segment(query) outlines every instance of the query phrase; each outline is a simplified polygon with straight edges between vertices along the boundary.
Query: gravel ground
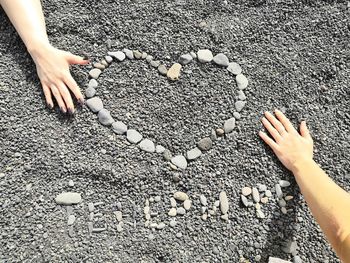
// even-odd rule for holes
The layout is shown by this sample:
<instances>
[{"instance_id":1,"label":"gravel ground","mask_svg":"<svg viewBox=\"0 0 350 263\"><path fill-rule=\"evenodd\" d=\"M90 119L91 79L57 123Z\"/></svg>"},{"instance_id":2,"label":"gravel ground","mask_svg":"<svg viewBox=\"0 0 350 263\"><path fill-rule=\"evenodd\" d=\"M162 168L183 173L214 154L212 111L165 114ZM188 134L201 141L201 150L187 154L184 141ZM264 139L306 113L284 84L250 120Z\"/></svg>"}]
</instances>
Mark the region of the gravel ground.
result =
<instances>
[{"instance_id":1,"label":"gravel ground","mask_svg":"<svg viewBox=\"0 0 350 263\"><path fill-rule=\"evenodd\" d=\"M256 135L261 126L259 119L263 111L281 107L296 125L302 119L307 119L315 141L315 158L331 177L345 189L350 190L349 142L350 126L350 43L349 3L342 1L266 1L262 0L230 1L165 1L157 3L148 0L122 1L92 1L50 0L43 3L45 11L49 36L55 46L76 53L86 52L94 61L100 59L110 50L120 50L125 47L146 51L169 66L183 53L209 47L214 53L223 52L233 61L240 63L251 84L246 91L248 102L232 136L217 141L212 149L190 165L184 172L172 171L159 155L143 152L98 123L96 116L83 106L73 118L64 117L56 110L46 109L34 66L23 45L5 15L0 10L0 213L0 262L238 262L243 258L253 262L266 262L269 255L292 261L293 256L282 251L283 242L294 240L298 243L297 254L306 262L339 262L312 217L292 177ZM115 118L128 121L129 125L174 152L183 153L233 112L235 84L232 77L224 70L211 65L190 64L178 82L170 83L144 62L128 61L110 66L100 77L99 95ZM263 206L266 219L257 219L253 208L244 208L240 201L241 187L265 184L270 190L281 178L292 182L287 192L295 197L288 206L292 210L282 215L275 199ZM199 195L205 194L211 207L222 190L226 191L230 202L229 221L225 222L216 216L201 221ZM175 191L185 191L193 202L192 207L184 216L176 216L176 227L168 227L170 198ZM165 229L153 231L145 227L143 210L146 198L160 196L162 200L150 204L152 211L159 212L153 221L166 223ZM69 191L81 193L83 202L69 208L56 204L54 199L59 193ZM90 235L88 231L89 213L87 203L104 201L97 207L95 227L107 226L107 230ZM82 87L86 88L88 68L74 67L73 74ZM119 233L114 213L119 208L123 214L124 229ZM67 225L68 212L76 217L71 234ZM73 180L74 186L69 186L69 180Z\"/></svg>"}]
</instances>

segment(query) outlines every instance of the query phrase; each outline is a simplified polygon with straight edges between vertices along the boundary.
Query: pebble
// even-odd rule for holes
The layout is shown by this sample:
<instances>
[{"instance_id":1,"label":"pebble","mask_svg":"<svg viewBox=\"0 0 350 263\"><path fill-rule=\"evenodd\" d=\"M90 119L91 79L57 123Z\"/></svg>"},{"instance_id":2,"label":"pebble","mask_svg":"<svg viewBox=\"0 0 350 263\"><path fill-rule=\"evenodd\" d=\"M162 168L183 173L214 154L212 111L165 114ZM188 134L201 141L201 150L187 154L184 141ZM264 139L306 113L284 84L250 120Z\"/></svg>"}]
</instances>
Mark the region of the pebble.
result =
<instances>
[{"instance_id":1,"label":"pebble","mask_svg":"<svg viewBox=\"0 0 350 263\"><path fill-rule=\"evenodd\" d=\"M136 144L142 140L142 135L137 131L133 129L129 129L128 131L127 129L127 140L131 143Z\"/></svg>"},{"instance_id":2,"label":"pebble","mask_svg":"<svg viewBox=\"0 0 350 263\"><path fill-rule=\"evenodd\" d=\"M204 195L200 195L199 199L200 197L200 201L203 206L207 206L208 205L207 200L207 199Z\"/></svg>"},{"instance_id":3,"label":"pebble","mask_svg":"<svg viewBox=\"0 0 350 263\"><path fill-rule=\"evenodd\" d=\"M113 58L112 57L108 55L109 56L105 56L105 59L107 63L112 63L113 62Z\"/></svg>"},{"instance_id":4,"label":"pebble","mask_svg":"<svg viewBox=\"0 0 350 263\"><path fill-rule=\"evenodd\" d=\"M279 258L271 257L269 257L269 259L268 263L292 263L290 261L286 261Z\"/></svg>"},{"instance_id":5,"label":"pebble","mask_svg":"<svg viewBox=\"0 0 350 263\"><path fill-rule=\"evenodd\" d=\"M121 222L122 220L122 212L120 211L115 211L114 213L118 222Z\"/></svg>"},{"instance_id":6,"label":"pebble","mask_svg":"<svg viewBox=\"0 0 350 263\"><path fill-rule=\"evenodd\" d=\"M290 185L290 182L285 180L280 180L279 183L280 186L284 188L287 187L291 186Z\"/></svg>"},{"instance_id":7,"label":"pebble","mask_svg":"<svg viewBox=\"0 0 350 263\"><path fill-rule=\"evenodd\" d=\"M149 55L147 55L146 60L149 64L153 59L153 56Z\"/></svg>"},{"instance_id":8,"label":"pebble","mask_svg":"<svg viewBox=\"0 0 350 263\"><path fill-rule=\"evenodd\" d=\"M214 202L214 205L215 207L219 207L220 205L220 201L218 200Z\"/></svg>"},{"instance_id":9,"label":"pebble","mask_svg":"<svg viewBox=\"0 0 350 263\"><path fill-rule=\"evenodd\" d=\"M246 100L246 96L245 93L241 90L239 90L238 93L238 98L241 100Z\"/></svg>"},{"instance_id":10,"label":"pebble","mask_svg":"<svg viewBox=\"0 0 350 263\"><path fill-rule=\"evenodd\" d=\"M160 65L161 64L160 61L156 61L152 60L150 63L151 66L155 68L158 68Z\"/></svg>"},{"instance_id":11,"label":"pebble","mask_svg":"<svg viewBox=\"0 0 350 263\"><path fill-rule=\"evenodd\" d=\"M258 191L261 192L265 192L267 190L267 186L263 184L259 184L257 185L258 187Z\"/></svg>"},{"instance_id":12,"label":"pebble","mask_svg":"<svg viewBox=\"0 0 350 263\"><path fill-rule=\"evenodd\" d=\"M127 131L127 125L120 121L118 121L113 123L112 124L112 129L114 133L121 135L125 134Z\"/></svg>"},{"instance_id":13,"label":"pebble","mask_svg":"<svg viewBox=\"0 0 350 263\"><path fill-rule=\"evenodd\" d=\"M256 203L255 206L256 209L259 210L261 209L261 205L258 203Z\"/></svg>"},{"instance_id":14,"label":"pebble","mask_svg":"<svg viewBox=\"0 0 350 263\"><path fill-rule=\"evenodd\" d=\"M203 221L207 220L208 216L208 214L204 214L201 216L202 220L205 220Z\"/></svg>"},{"instance_id":15,"label":"pebble","mask_svg":"<svg viewBox=\"0 0 350 263\"><path fill-rule=\"evenodd\" d=\"M216 141L217 139L217 135L215 130L213 129L212 128L210 138L212 141Z\"/></svg>"},{"instance_id":16,"label":"pebble","mask_svg":"<svg viewBox=\"0 0 350 263\"><path fill-rule=\"evenodd\" d=\"M141 60L142 59L146 59L148 55L146 52L142 52Z\"/></svg>"},{"instance_id":17,"label":"pebble","mask_svg":"<svg viewBox=\"0 0 350 263\"><path fill-rule=\"evenodd\" d=\"M140 51L136 50L133 51L134 58L139 59L143 58L142 57L142 53Z\"/></svg>"},{"instance_id":18,"label":"pebble","mask_svg":"<svg viewBox=\"0 0 350 263\"><path fill-rule=\"evenodd\" d=\"M88 208L89 212L93 212L94 210L94 204L90 202L89 204L88 202Z\"/></svg>"},{"instance_id":19,"label":"pebble","mask_svg":"<svg viewBox=\"0 0 350 263\"><path fill-rule=\"evenodd\" d=\"M108 52L108 55L112 57L113 57L120 62L124 61L126 57L125 53L124 53L120 51L115 51L117 52Z\"/></svg>"},{"instance_id":20,"label":"pebble","mask_svg":"<svg viewBox=\"0 0 350 263\"><path fill-rule=\"evenodd\" d=\"M166 224L165 226L165 223L161 222L157 225L157 229L160 230L164 228L165 228Z\"/></svg>"},{"instance_id":21,"label":"pebble","mask_svg":"<svg viewBox=\"0 0 350 263\"><path fill-rule=\"evenodd\" d=\"M87 100L86 99L86 104L90 109L92 111L95 113L96 113L103 109L103 105L102 100L98 97L94 97L92 98L91 98Z\"/></svg>"},{"instance_id":22,"label":"pebble","mask_svg":"<svg viewBox=\"0 0 350 263\"><path fill-rule=\"evenodd\" d=\"M237 75L241 74L242 70L241 66L237 63L236 62L232 62L228 64L227 70L231 73L235 75Z\"/></svg>"},{"instance_id":23,"label":"pebble","mask_svg":"<svg viewBox=\"0 0 350 263\"><path fill-rule=\"evenodd\" d=\"M99 77L102 72L100 69L96 68L93 68L95 69L90 70L89 75L91 78L96 79Z\"/></svg>"},{"instance_id":24,"label":"pebble","mask_svg":"<svg viewBox=\"0 0 350 263\"><path fill-rule=\"evenodd\" d=\"M87 98L91 98L95 96L96 95L96 91L95 88L91 87L88 87L85 91L85 95Z\"/></svg>"},{"instance_id":25,"label":"pebble","mask_svg":"<svg viewBox=\"0 0 350 263\"><path fill-rule=\"evenodd\" d=\"M182 233L178 232L177 234L176 232L176 237L179 238L183 237L182 236Z\"/></svg>"},{"instance_id":26,"label":"pebble","mask_svg":"<svg viewBox=\"0 0 350 263\"><path fill-rule=\"evenodd\" d=\"M248 80L243 74L239 74L236 76L236 80L238 88L238 89L242 90L245 89L248 85Z\"/></svg>"},{"instance_id":27,"label":"pebble","mask_svg":"<svg viewBox=\"0 0 350 263\"><path fill-rule=\"evenodd\" d=\"M145 206L144 209L144 214L149 214L150 212L150 207L149 206Z\"/></svg>"},{"instance_id":28,"label":"pebble","mask_svg":"<svg viewBox=\"0 0 350 263\"><path fill-rule=\"evenodd\" d=\"M188 199L186 200L185 200L183 204L185 209L188 210L191 208L192 202Z\"/></svg>"},{"instance_id":29,"label":"pebble","mask_svg":"<svg viewBox=\"0 0 350 263\"><path fill-rule=\"evenodd\" d=\"M73 225L76 219L77 218L73 215L69 215L67 222L67 225Z\"/></svg>"},{"instance_id":30,"label":"pebble","mask_svg":"<svg viewBox=\"0 0 350 263\"><path fill-rule=\"evenodd\" d=\"M293 199L295 197L288 195L290 196L286 196L285 199L287 201L289 201Z\"/></svg>"},{"instance_id":31,"label":"pebble","mask_svg":"<svg viewBox=\"0 0 350 263\"><path fill-rule=\"evenodd\" d=\"M241 195L241 200L244 206L246 207L250 206L249 203L248 199L243 195Z\"/></svg>"},{"instance_id":32,"label":"pebble","mask_svg":"<svg viewBox=\"0 0 350 263\"><path fill-rule=\"evenodd\" d=\"M74 230L72 226L71 225L68 229L68 234L70 237L74 237Z\"/></svg>"},{"instance_id":33,"label":"pebble","mask_svg":"<svg viewBox=\"0 0 350 263\"><path fill-rule=\"evenodd\" d=\"M201 214L204 214L206 212L207 208L208 207L202 206L201 209Z\"/></svg>"},{"instance_id":34,"label":"pebble","mask_svg":"<svg viewBox=\"0 0 350 263\"><path fill-rule=\"evenodd\" d=\"M224 135L225 132L224 129L219 128L215 130L217 131L216 132L217 136L219 136L219 137Z\"/></svg>"},{"instance_id":35,"label":"pebble","mask_svg":"<svg viewBox=\"0 0 350 263\"><path fill-rule=\"evenodd\" d=\"M167 67L166 69L165 65L162 64L158 66L158 72L162 75L167 75Z\"/></svg>"},{"instance_id":36,"label":"pebble","mask_svg":"<svg viewBox=\"0 0 350 263\"><path fill-rule=\"evenodd\" d=\"M268 203L268 197L265 197L261 198L261 203L266 204Z\"/></svg>"},{"instance_id":37,"label":"pebble","mask_svg":"<svg viewBox=\"0 0 350 263\"><path fill-rule=\"evenodd\" d=\"M285 207L286 205L286 201L284 199L280 199L279 198L278 203L280 207Z\"/></svg>"},{"instance_id":38,"label":"pebble","mask_svg":"<svg viewBox=\"0 0 350 263\"><path fill-rule=\"evenodd\" d=\"M171 162L176 166L181 169L186 169L187 167L187 163L186 158L182 155L178 155L176 156L172 158L171 157Z\"/></svg>"},{"instance_id":39,"label":"pebble","mask_svg":"<svg viewBox=\"0 0 350 263\"><path fill-rule=\"evenodd\" d=\"M212 140L208 137L206 137L202 139L197 143L197 146L200 150L207 151L211 149L213 144Z\"/></svg>"},{"instance_id":40,"label":"pebble","mask_svg":"<svg viewBox=\"0 0 350 263\"><path fill-rule=\"evenodd\" d=\"M204 63L211 62L213 59L213 55L211 51L207 49L203 49L205 50L199 50L197 53L198 61L202 63Z\"/></svg>"},{"instance_id":41,"label":"pebble","mask_svg":"<svg viewBox=\"0 0 350 263\"><path fill-rule=\"evenodd\" d=\"M148 236L149 241L150 240L153 240L155 237L151 232Z\"/></svg>"},{"instance_id":42,"label":"pebble","mask_svg":"<svg viewBox=\"0 0 350 263\"><path fill-rule=\"evenodd\" d=\"M174 207L173 207L169 210L168 215L173 217L176 216L177 212L177 209Z\"/></svg>"},{"instance_id":43,"label":"pebble","mask_svg":"<svg viewBox=\"0 0 350 263\"><path fill-rule=\"evenodd\" d=\"M183 215L187 212L186 211L183 207L179 207L176 209L176 213L179 215Z\"/></svg>"},{"instance_id":44,"label":"pebble","mask_svg":"<svg viewBox=\"0 0 350 263\"><path fill-rule=\"evenodd\" d=\"M191 51L190 54L191 55L193 59L197 58L197 56L195 52Z\"/></svg>"},{"instance_id":45,"label":"pebble","mask_svg":"<svg viewBox=\"0 0 350 263\"><path fill-rule=\"evenodd\" d=\"M277 197L280 199L283 197L283 193L280 185L278 184L276 184L275 187Z\"/></svg>"},{"instance_id":46,"label":"pebble","mask_svg":"<svg viewBox=\"0 0 350 263\"><path fill-rule=\"evenodd\" d=\"M235 127L235 118L231 118L227 120L226 120L224 124L224 129L225 133L229 133L233 131Z\"/></svg>"},{"instance_id":47,"label":"pebble","mask_svg":"<svg viewBox=\"0 0 350 263\"><path fill-rule=\"evenodd\" d=\"M241 191L241 192L244 196L248 196L252 193L252 189L249 187L243 187Z\"/></svg>"},{"instance_id":48,"label":"pebble","mask_svg":"<svg viewBox=\"0 0 350 263\"><path fill-rule=\"evenodd\" d=\"M109 111L105 109L101 109L98 113L98 118L100 123L106 126L110 126L113 122L114 124L114 120Z\"/></svg>"},{"instance_id":49,"label":"pebble","mask_svg":"<svg viewBox=\"0 0 350 263\"><path fill-rule=\"evenodd\" d=\"M235 104L235 108L237 112L240 112L244 107L246 103L245 101L236 101Z\"/></svg>"},{"instance_id":50,"label":"pebble","mask_svg":"<svg viewBox=\"0 0 350 263\"><path fill-rule=\"evenodd\" d=\"M266 190L265 192L265 196L268 197L272 197L272 194L270 190Z\"/></svg>"},{"instance_id":51,"label":"pebble","mask_svg":"<svg viewBox=\"0 0 350 263\"><path fill-rule=\"evenodd\" d=\"M156 153L163 153L166 149L161 145L157 145L155 148Z\"/></svg>"},{"instance_id":52,"label":"pebble","mask_svg":"<svg viewBox=\"0 0 350 263\"><path fill-rule=\"evenodd\" d=\"M179 191L175 192L173 196L176 200L183 201L188 200L189 198L187 194L183 192Z\"/></svg>"},{"instance_id":53,"label":"pebble","mask_svg":"<svg viewBox=\"0 0 350 263\"><path fill-rule=\"evenodd\" d=\"M182 67L181 64L177 63L176 63L172 65L167 72L167 76L170 80L174 81L179 79L181 68Z\"/></svg>"},{"instance_id":54,"label":"pebble","mask_svg":"<svg viewBox=\"0 0 350 263\"><path fill-rule=\"evenodd\" d=\"M133 60L134 58L133 52L131 50L124 48L123 51L128 59Z\"/></svg>"},{"instance_id":55,"label":"pebble","mask_svg":"<svg viewBox=\"0 0 350 263\"><path fill-rule=\"evenodd\" d=\"M265 214L259 209L257 209L256 212L257 217L262 219L265 218Z\"/></svg>"},{"instance_id":56,"label":"pebble","mask_svg":"<svg viewBox=\"0 0 350 263\"><path fill-rule=\"evenodd\" d=\"M163 158L168 161L170 161L172 159L172 155L170 151L167 149L163 152Z\"/></svg>"},{"instance_id":57,"label":"pebble","mask_svg":"<svg viewBox=\"0 0 350 263\"><path fill-rule=\"evenodd\" d=\"M177 222L174 220L170 220L169 224L171 227L175 227Z\"/></svg>"},{"instance_id":58,"label":"pebble","mask_svg":"<svg viewBox=\"0 0 350 263\"><path fill-rule=\"evenodd\" d=\"M252 196L255 203L259 203L260 201L260 196L259 192L257 188L253 187L252 190Z\"/></svg>"},{"instance_id":59,"label":"pebble","mask_svg":"<svg viewBox=\"0 0 350 263\"><path fill-rule=\"evenodd\" d=\"M147 152L151 153L155 152L155 146L153 142L154 141L152 141L148 139L145 139L141 141L139 145L140 149Z\"/></svg>"},{"instance_id":60,"label":"pebble","mask_svg":"<svg viewBox=\"0 0 350 263\"><path fill-rule=\"evenodd\" d=\"M118 232L122 232L123 230L122 224L118 223L120 224L117 224L116 228Z\"/></svg>"},{"instance_id":61,"label":"pebble","mask_svg":"<svg viewBox=\"0 0 350 263\"><path fill-rule=\"evenodd\" d=\"M233 115L234 118L238 120L241 118L241 114L237 112L234 112Z\"/></svg>"},{"instance_id":62,"label":"pebble","mask_svg":"<svg viewBox=\"0 0 350 263\"><path fill-rule=\"evenodd\" d=\"M294 254L296 251L298 247L296 241L288 241L288 243L287 241L283 247L282 246L282 251L289 254Z\"/></svg>"},{"instance_id":63,"label":"pebble","mask_svg":"<svg viewBox=\"0 0 350 263\"><path fill-rule=\"evenodd\" d=\"M154 199L155 202L160 202L161 200L161 196L155 196Z\"/></svg>"},{"instance_id":64,"label":"pebble","mask_svg":"<svg viewBox=\"0 0 350 263\"><path fill-rule=\"evenodd\" d=\"M227 67L229 64L229 60L226 55L222 54L224 53L220 53L213 57L213 59L214 63L220 66Z\"/></svg>"},{"instance_id":65,"label":"pebble","mask_svg":"<svg viewBox=\"0 0 350 263\"><path fill-rule=\"evenodd\" d=\"M221 191L223 192L220 192L219 197L220 203L220 207L222 214L227 214L227 213L229 209L229 205L227 195L225 191Z\"/></svg>"},{"instance_id":66,"label":"pebble","mask_svg":"<svg viewBox=\"0 0 350 263\"><path fill-rule=\"evenodd\" d=\"M228 221L229 217L228 218L228 214L223 214L225 215L221 215L221 219L226 220L224 221Z\"/></svg>"},{"instance_id":67,"label":"pebble","mask_svg":"<svg viewBox=\"0 0 350 263\"><path fill-rule=\"evenodd\" d=\"M98 63L94 63L93 66L94 67L98 69L103 70L106 68L105 65L102 64L102 63L96 62ZM99 76L95 77L98 78L98 77Z\"/></svg>"},{"instance_id":68,"label":"pebble","mask_svg":"<svg viewBox=\"0 0 350 263\"><path fill-rule=\"evenodd\" d=\"M287 210L286 207L281 207L281 211L283 214L287 214Z\"/></svg>"},{"instance_id":69,"label":"pebble","mask_svg":"<svg viewBox=\"0 0 350 263\"><path fill-rule=\"evenodd\" d=\"M180 64L185 65L189 64L193 59L193 57L189 54L183 54L185 55L181 55L179 61Z\"/></svg>"},{"instance_id":70,"label":"pebble","mask_svg":"<svg viewBox=\"0 0 350 263\"><path fill-rule=\"evenodd\" d=\"M90 79L89 83L88 84L88 89L89 87L93 88L97 88L98 86L98 82L94 79Z\"/></svg>"},{"instance_id":71,"label":"pebble","mask_svg":"<svg viewBox=\"0 0 350 263\"><path fill-rule=\"evenodd\" d=\"M300 256L296 255L295 257L294 255L293 262L294 263L302 263L302 258L301 260Z\"/></svg>"},{"instance_id":72,"label":"pebble","mask_svg":"<svg viewBox=\"0 0 350 263\"><path fill-rule=\"evenodd\" d=\"M176 199L173 197L171 197L170 200L171 207L176 207L177 203L176 204Z\"/></svg>"},{"instance_id":73,"label":"pebble","mask_svg":"<svg viewBox=\"0 0 350 263\"><path fill-rule=\"evenodd\" d=\"M71 192L65 192L67 193L62 193L56 196L55 201L57 204L68 205L77 204L81 202L82 200L81 196L79 193Z\"/></svg>"}]
</instances>

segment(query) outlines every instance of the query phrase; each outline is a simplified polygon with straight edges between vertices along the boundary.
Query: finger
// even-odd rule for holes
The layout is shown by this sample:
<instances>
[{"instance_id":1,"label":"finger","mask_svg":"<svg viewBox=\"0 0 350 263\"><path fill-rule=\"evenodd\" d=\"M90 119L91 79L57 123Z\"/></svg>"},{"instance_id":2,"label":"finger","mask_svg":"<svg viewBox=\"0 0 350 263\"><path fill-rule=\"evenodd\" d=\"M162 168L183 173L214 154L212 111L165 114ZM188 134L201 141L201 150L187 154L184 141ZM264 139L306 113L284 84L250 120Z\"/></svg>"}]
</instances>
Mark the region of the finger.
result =
<instances>
[{"instance_id":1,"label":"finger","mask_svg":"<svg viewBox=\"0 0 350 263\"><path fill-rule=\"evenodd\" d=\"M267 119L273 126L278 132L281 135L287 131L285 129L281 122L276 119L270 112L265 112L265 116Z\"/></svg>"},{"instance_id":2,"label":"finger","mask_svg":"<svg viewBox=\"0 0 350 263\"><path fill-rule=\"evenodd\" d=\"M66 113L67 111L65 104L61 96L60 92L56 86L52 85L51 87L51 91L56 100L58 105L59 105L60 109L63 113Z\"/></svg>"},{"instance_id":3,"label":"finger","mask_svg":"<svg viewBox=\"0 0 350 263\"><path fill-rule=\"evenodd\" d=\"M276 151L278 147L277 143L270 138L267 134L261 131L259 131L259 135L261 138L266 144L270 146L270 148L274 151Z\"/></svg>"},{"instance_id":4,"label":"finger","mask_svg":"<svg viewBox=\"0 0 350 263\"><path fill-rule=\"evenodd\" d=\"M73 114L74 112L74 106L73 101L72 99L69 91L65 84L62 82L56 85L60 93L62 98L65 103L67 110L70 114Z\"/></svg>"},{"instance_id":5,"label":"finger","mask_svg":"<svg viewBox=\"0 0 350 263\"><path fill-rule=\"evenodd\" d=\"M70 53L67 53L67 60L69 64L72 64L85 65L89 63L89 60L84 59L84 57L74 55Z\"/></svg>"},{"instance_id":6,"label":"finger","mask_svg":"<svg viewBox=\"0 0 350 263\"><path fill-rule=\"evenodd\" d=\"M51 92L50 88L44 84L42 84L43 91L45 96L46 102L49 108L52 109L54 105L53 104Z\"/></svg>"},{"instance_id":7,"label":"finger","mask_svg":"<svg viewBox=\"0 0 350 263\"><path fill-rule=\"evenodd\" d=\"M84 104L84 98L77 83L76 82L69 73L64 79L64 81L67 86L72 92L76 98L79 102L80 104Z\"/></svg>"},{"instance_id":8,"label":"finger","mask_svg":"<svg viewBox=\"0 0 350 263\"><path fill-rule=\"evenodd\" d=\"M301 136L307 139L312 140L310 133L308 127L307 129L306 121L302 121L300 125L300 132Z\"/></svg>"},{"instance_id":9,"label":"finger","mask_svg":"<svg viewBox=\"0 0 350 263\"><path fill-rule=\"evenodd\" d=\"M274 139L277 142L279 142L281 139L282 138L280 134L271 124L266 118L262 118L262 122L264 126Z\"/></svg>"},{"instance_id":10,"label":"finger","mask_svg":"<svg viewBox=\"0 0 350 263\"><path fill-rule=\"evenodd\" d=\"M280 110L276 109L275 112L276 115L278 119L282 124L286 130L286 131L291 132L295 132L296 134L296 131L292 124L289 120Z\"/></svg>"}]
</instances>

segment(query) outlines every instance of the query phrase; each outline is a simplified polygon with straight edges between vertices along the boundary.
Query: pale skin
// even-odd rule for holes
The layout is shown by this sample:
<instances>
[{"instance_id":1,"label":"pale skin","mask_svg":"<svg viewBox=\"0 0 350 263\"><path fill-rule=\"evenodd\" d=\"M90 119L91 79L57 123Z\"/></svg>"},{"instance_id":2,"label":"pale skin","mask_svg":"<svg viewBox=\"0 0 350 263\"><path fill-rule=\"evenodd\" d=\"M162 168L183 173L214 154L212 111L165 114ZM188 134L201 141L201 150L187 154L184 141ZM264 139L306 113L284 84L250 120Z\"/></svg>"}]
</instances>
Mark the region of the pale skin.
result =
<instances>
[{"instance_id":1,"label":"pale skin","mask_svg":"<svg viewBox=\"0 0 350 263\"><path fill-rule=\"evenodd\" d=\"M269 136L261 130L258 135L270 146L282 164L292 172L309 207L313 215L323 231L326 237L341 260L345 263L350 263L350 194L340 187L317 165L313 159L313 141L311 137L305 121L300 124L300 133L296 130L284 114L280 110L275 110L275 116L269 112L265 112L262 123L271 136Z\"/></svg>"},{"instance_id":2,"label":"pale skin","mask_svg":"<svg viewBox=\"0 0 350 263\"><path fill-rule=\"evenodd\" d=\"M75 109L70 92L74 95L79 103L84 104L84 98L77 83L70 74L70 65L74 64L85 65L90 62L79 56L76 56L68 52L57 49L50 44L46 31L45 21L40 0L0 0L0 4L5 11L20 36L36 65L38 75L41 82L47 105L51 110L54 106L54 100L62 112L73 114Z\"/></svg>"}]
</instances>

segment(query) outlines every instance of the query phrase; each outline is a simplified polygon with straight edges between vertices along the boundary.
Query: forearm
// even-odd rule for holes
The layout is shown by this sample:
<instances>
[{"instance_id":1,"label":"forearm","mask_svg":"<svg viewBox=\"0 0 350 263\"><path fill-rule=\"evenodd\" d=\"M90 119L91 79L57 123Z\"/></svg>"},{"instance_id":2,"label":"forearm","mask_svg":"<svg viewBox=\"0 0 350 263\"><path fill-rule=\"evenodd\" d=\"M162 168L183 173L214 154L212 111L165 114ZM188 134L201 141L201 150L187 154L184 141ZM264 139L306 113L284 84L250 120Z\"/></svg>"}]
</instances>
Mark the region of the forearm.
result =
<instances>
[{"instance_id":1,"label":"forearm","mask_svg":"<svg viewBox=\"0 0 350 263\"><path fill-rule=\"evenodd\" d=\"M13 25L16 29L22 40L30 53L34 53L42 47L49 44L48 38L47 36L45 22L43 14L40 0L0 0L1 5L7 14Z\"/></svg>"},{"instance_id":2,"label":"forearm","mask_svg":"<svg viewBox=\"0 0 350 263\"><path fill-rule=\"evenodd\" d=\"M296 164L296 168L293 172L296 180L306 201L308 204L312 213L335 250L344 262L350 262L349 258L346 259L345 251L350 250L348 238L350 233L350 194L345 191L331 180L323 170L313 161L307 161Z\"/></svg>"}]
</instances>

